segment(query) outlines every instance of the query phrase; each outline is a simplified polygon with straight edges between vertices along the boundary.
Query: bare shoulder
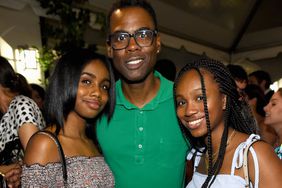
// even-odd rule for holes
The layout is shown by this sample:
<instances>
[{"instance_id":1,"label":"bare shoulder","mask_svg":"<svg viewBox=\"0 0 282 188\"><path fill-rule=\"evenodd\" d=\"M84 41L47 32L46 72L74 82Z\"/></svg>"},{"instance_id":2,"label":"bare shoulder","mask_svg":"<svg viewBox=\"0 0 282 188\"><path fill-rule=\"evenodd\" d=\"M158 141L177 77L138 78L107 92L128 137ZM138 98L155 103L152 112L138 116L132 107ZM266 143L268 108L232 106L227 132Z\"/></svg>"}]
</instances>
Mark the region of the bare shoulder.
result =
<instances>
[{"instance_id":1,"label":"bare shoulder","mask_svg":"<svg viewBox=\"0 0 282 188\"><path fill-rule=\"evenodd\" d=\"M281 175L282 173L282 162L275 153L273 147L269 144L263 141L258 141L253 144L253 147L256 153L258 159L259 167L259 187L268 187L271 185L272 188L281 187L282 181ZM252 175L250 176L254 178L254 174L250 174Z\"/></svg>"},{"instance_id":2,"label":"bare shoulder","mask_svg":"<svg viewBox=\"0 0 282 188\"><path fill-rule=\"evenodd\" d=\"M44 134L40 134L36 133L38 134L33 135L29 141L25 152L24 161L25 164L28 165L36 164L37 163L41 165L46 165L47 163L60 161L59 160L59 155L57 151L57 147L54 141L50 136Z\"/></svg>"},{"instance_id":3,"label":"bare shoulder","mask_svg":"<svg viewBox=\"0 0 282 188\"><path fill-rule=\"evenodd\" d=\"M271 159L273 159L273 162L277 162L277 163L282 165L281 161L279 159L276 154L275 155L274 149L271 145L263 141L258 141L253 144L253 147L258 157L258 160L260 164L265 162Z\"/></svg>"}]
</instances>

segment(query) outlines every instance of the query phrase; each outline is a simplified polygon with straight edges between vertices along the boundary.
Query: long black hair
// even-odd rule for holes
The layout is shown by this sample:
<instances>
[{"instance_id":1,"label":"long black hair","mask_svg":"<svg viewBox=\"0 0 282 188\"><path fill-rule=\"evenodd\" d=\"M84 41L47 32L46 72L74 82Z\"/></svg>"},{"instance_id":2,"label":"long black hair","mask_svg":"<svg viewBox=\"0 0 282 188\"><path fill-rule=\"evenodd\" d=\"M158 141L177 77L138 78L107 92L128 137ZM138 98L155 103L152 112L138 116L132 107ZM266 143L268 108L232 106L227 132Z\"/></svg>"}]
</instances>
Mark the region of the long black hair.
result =
<instances>
[{"instance_id":1,"label":"long black hair","mask_svg":"<svg viewBox=\"0 0 282 188\"><path fill-rule=\"evenodd\" d=\"M74 49L63 55L58 61L55 68L50 80L49 84L47 88L45 102L45 111L46 121L47 125L55 125L56 129L56 134L58 134L60 130L64 128L64 122L71 111L74 109L79 81L83 68L93 60L99 60L104 63L108 70L110 74L110 81L111 83L109 93L109 101L105 107L104 111L108 116L109 120L112 114L113 114L115 102L115 87L115 83L112 69L111 65L106 57L102 55L95 53L88 49ZM93 127L93 120L89 120L91 127Z\"/></svg>"},{"instance_id":2,"label":"long black hair","mask_svg":"<svg viewBox=\"0 0 282 188\"><path fill-rule=\"evenodd\" d=\"M202 138L196 138L192 136L188 129L187 129L182 125L180 119L179 121L181 129L185 137L189 140L192 145L196 150L200 151L199 149L204 147L208 153L209 159L208 172L208 176L204 183L201 187L210 187L220 170L222 165L226 148L228 133L228 127L231 127L236 130L244 133L249 134L255 133L256 128L252 125L249 125L242 115L241 111L244 106L239 98L240 98L239 94L236 88L236 84L233 78L228 70L225 65L218 61L205 57L187 64L181 69L176 78L174 86L174 96L175 94L175 90L180 79L183 74L192 69L197 71L200 77L202 88L203 99L205 116L207 124L207 131L208 129L207 138L207 146ZM205 83L202 73L202 71L207 71L211 73L218 84L220 92L226 95L226 108L224 112L224 125L225 125L221 140L218 157L214 165L212 159L212 142L211 129L208 110ZM247 117L252 117L251 115Z\"/></svg>"}]
</instances>

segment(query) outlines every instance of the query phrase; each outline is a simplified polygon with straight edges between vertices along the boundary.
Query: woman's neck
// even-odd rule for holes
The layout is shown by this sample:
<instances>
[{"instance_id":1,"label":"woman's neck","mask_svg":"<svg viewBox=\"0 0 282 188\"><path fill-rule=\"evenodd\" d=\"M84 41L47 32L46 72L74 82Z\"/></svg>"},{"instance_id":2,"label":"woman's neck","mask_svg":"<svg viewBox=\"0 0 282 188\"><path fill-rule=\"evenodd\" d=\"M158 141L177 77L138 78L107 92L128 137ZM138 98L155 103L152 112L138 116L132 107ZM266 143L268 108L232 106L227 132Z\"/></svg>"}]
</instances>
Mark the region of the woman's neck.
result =
<instances>
[{"instance_id":1,"label":"woman's neck","mask_svg":"<svg viewBox=\"0 0 282 188\"><path fill-rule=\"evenodd\" d=\"M214 154L217 153L218 153L221 143L221 141L223 134L224 130L222 127L222 129L215 131L214 129L212 132L212 149ZM226 147L228 147L228 145L232 142L235 135L236 134L235 129L231 128L227 128L229 129L228 132L227 138ZM205 140L207 146L207 137Z\"/></svg>"},{"instance_id":2,"label":"woman's neck","mask_svg":"<svg viewBox=\"0 0 282 188\"><path fill-rule=\"evenodd\" d=\"M279 143L280 146L282 143L282 128L281 128L279 129L278 129L276 133L277 133L278 139L277 139Z\"/></svg>"},{"instance_id":3,"label":"woman's neck","mask_svg":"<svg viewBox=\"0 0 282 188\"><path fill-rule=\"evenodd\" d=\"M86 120L80 117L76 112L72 111L73 112L70 112L67 118L67 119L64 124L64 130L63 135L67 137L74 138L79 138L83 139L86 138L85 130L86 128Z\"/></svg>"}]
</instances>

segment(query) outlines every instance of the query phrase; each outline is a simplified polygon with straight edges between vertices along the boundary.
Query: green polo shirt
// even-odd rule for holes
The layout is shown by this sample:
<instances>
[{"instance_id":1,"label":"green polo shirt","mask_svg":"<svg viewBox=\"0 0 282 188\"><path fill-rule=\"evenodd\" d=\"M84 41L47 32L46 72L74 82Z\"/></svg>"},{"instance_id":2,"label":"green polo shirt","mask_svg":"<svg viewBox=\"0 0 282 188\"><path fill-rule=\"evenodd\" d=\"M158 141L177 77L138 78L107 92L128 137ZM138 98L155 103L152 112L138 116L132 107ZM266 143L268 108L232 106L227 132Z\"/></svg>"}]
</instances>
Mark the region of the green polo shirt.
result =
<instances>
[{"instance_id":1,"label":"green polo shirt","mask_svg":"<svg viewBox=\"0 0 282 188\"><path fill-rule=\"evenodd\" d=\"M155 72L154 75L160 79L160 88L155 98L141 109L130 103L125 97L122 91L121 85L121 81L117 81L116 86L117 98L115 110L111 120L108 124L105 116L97 123L97 136L103 152L106 161L113 172L115 179L116 188L180 188L184 186L184 181L185 161L188 150L188 145L185 141L180 130L176 116L173 98L173 83L164 78L160 73Z\"/></svg>"}]
</instances>

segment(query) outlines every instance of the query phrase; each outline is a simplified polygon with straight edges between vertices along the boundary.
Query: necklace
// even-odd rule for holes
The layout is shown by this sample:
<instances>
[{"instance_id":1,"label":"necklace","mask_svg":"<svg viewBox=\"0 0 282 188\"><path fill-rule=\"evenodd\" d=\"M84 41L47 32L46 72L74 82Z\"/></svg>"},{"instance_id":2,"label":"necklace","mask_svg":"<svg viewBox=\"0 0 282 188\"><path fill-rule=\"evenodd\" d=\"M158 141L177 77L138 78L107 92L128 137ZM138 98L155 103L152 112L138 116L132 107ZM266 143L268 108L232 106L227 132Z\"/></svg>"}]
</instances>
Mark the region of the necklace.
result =
<instances>
[{"instance_id":1,"label":"necklace","mask_svg":"<svg viewBox=\"0 0 282 188\"><path fill-rule=\"evenodd\" d=\"M206 170L208 173L209 163L209 158L208 153L206 150L205 157L205 162ZM227 140L226 145L226 149L227 147L231 141L234 136L236 132L235 133L235 129L234 128L231 134ZM212 154L212 165L214 165L217 159L217 156L219 152L219 148L215 153Z\"/></svg>"}]
</instances>

